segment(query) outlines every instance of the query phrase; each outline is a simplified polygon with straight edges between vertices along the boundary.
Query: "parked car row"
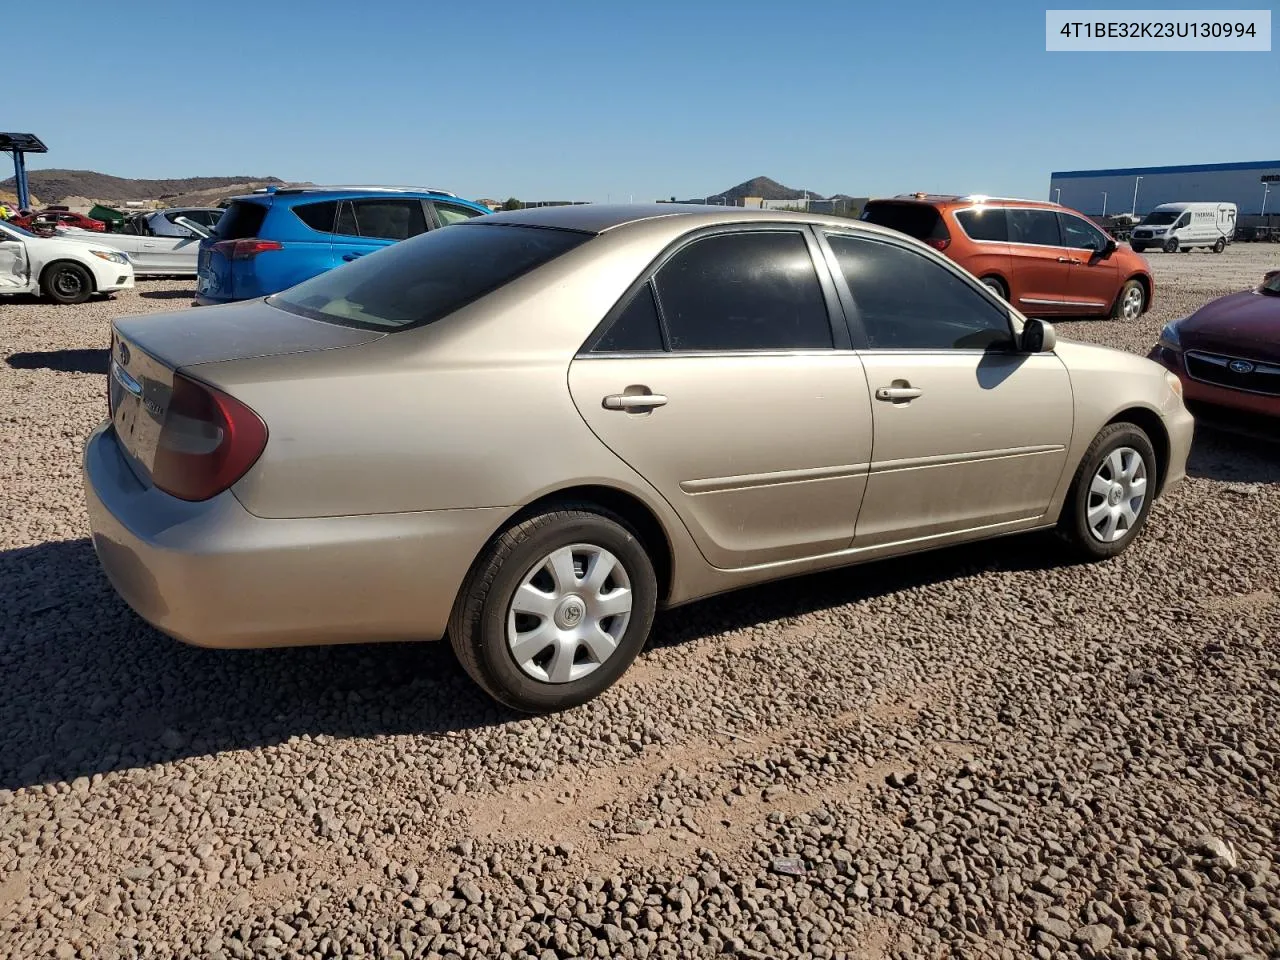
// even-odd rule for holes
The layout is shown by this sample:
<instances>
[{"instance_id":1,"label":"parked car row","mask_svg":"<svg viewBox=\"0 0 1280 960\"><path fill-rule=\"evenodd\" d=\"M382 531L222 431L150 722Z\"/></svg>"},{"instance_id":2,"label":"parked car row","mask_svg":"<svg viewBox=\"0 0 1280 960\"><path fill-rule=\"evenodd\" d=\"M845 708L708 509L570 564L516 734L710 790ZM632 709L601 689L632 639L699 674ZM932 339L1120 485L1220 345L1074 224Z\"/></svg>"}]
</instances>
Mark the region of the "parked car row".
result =
<instances>
[{"instance_id":1,"label":"parked car row","mask_svg":"<svg viewBox=\"0 0 1280 960\"><path fill-rule=\"evenodd\" d=\"M83 474L94 545L111 581L136 612L172 636L207 647L249 647L448 636L464 668L492 697L521 710L554 710L585 702L616 682L645 644L656 609L779 578L1015 532L1053 529L1083 558L1114 557L1138 536L1154 500L1183 477L1192 430L1179 376L1141 356L1063 340L946 255L968 239L965 211L1004 222L1004 246L1084 232L1058 207L953 204L927 243L874 223L774 211L656 205L551 207L463 219L446 231L438 208L454 200L386 193L367 211L356 197L298 191L233 204L208 242L228 264L211 293L233 295L283 276L257 269L242 285L235 264L301 251L317 275L265 298L114 322L107 419L86 445ZM1103 242L1076 256L1083 271L1118 252ZM350 237L387 242L342 266ZM1047 293L1010 272L1014 300ZM411 223L421 235L390 244Z\"/></svg>"}]
</instances>

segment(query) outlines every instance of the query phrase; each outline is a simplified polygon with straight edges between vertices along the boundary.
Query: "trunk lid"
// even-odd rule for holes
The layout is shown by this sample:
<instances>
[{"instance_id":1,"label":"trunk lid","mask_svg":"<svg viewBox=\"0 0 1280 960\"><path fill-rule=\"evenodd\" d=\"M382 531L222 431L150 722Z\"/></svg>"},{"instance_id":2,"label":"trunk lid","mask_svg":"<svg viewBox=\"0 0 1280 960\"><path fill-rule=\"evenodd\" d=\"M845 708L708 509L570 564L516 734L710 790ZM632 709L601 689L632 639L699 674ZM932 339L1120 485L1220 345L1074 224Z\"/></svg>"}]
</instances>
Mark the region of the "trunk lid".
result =
<instances>
[{"instance_id":1,"label":"trunk lid","mask_svg":"<svg viewBox=\"0 0 1280 960\"><path fill-rule=\"evenodd\" d=\"M175 373L208 363L335 349L367 343L382 338L387 333L329 324L279 310L259 300L235 304L121 319L113 322L109 376L109 411L118 441L139 480L150 482L157 446L171 397Z\"/></svg>"}]
</instances>

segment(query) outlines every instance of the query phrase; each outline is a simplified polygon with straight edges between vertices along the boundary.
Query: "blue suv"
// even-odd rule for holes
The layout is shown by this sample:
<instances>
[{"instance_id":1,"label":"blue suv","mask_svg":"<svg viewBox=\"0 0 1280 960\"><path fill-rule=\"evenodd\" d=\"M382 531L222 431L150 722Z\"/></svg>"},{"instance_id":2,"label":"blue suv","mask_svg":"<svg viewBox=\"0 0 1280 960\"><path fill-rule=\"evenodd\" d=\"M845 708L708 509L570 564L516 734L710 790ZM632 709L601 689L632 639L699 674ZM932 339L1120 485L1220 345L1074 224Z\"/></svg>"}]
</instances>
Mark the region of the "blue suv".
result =
<instances>
[{"instance_id":1,"label":"blue suv","mask_svg":"<svg viewBox=\"0 0 1280 960\"><path fill-rule=\"evenodd\" d=\"M226 303L270 295L400 240L490 212L488 208L444 191L393 187L269 187L254 194L233 198L219 221L212 237L200 241L196 303L202 305Z\"/></svg>"}]
</instances>

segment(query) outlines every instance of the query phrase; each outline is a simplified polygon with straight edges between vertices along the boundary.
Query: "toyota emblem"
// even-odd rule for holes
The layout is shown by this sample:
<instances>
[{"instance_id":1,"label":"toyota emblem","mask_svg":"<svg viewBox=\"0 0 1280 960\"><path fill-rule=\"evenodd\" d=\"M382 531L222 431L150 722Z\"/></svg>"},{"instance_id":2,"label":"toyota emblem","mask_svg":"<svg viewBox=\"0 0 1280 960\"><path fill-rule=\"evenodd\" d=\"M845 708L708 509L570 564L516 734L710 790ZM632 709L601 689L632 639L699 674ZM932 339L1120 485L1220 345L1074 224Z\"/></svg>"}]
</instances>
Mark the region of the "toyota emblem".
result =
<instances>
[{"instance_id":1,"label":"toyota emblem","mask_svg":"<svg viewBox=\"0 0 1280 960\"><path fill-rule=\"evenodd\" d=\"M1237 374L1248 374L1254 372L1256 366L1251 362L1237 359L1230 362L1228 366L1231 371Z\"/></svg>"},{"instance_id":2,"label":"toyota emblem","mask_svg":"<svg viewBox=\"0 0 1280 960\"><path fill-rule=\"evenodd\" d=\"M130 351L127 345L124 341L119 341L117 353L119 362L121 366L128 367L130 360Z\"/></svg>"}]
</instances>

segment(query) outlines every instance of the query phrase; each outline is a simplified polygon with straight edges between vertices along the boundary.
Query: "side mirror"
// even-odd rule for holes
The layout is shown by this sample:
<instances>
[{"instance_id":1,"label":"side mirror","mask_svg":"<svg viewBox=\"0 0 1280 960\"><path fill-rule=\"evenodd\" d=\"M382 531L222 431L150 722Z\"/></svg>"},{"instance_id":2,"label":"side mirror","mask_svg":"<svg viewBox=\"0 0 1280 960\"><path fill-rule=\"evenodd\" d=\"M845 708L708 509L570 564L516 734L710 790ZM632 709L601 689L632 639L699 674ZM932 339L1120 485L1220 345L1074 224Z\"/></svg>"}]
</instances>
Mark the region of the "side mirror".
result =
<instances>
[{"instance_id":1,"label":"side mirror","mask_svg":"<svg viewBox=\"0 0 1280 960\"><path fill-rule=\"evenodd\" d=\"M1020 339L1020 347L1023 352L1030 353L1042 353L1054 351L1056 345L1056 334L1051 324L1040 319L1028 319L1024 325Z\"/></svg>"},{"instance_id":2,"label":"side mirror","mask_svg":"<svg viewBox=\"0 0 1280 960\"><path fill-rule=\"evenodd\" d=\"M1106 259L1113 255L1118 249L1117 242L1112 237L1107 237L1104 245L1101 251L1098 252L1101 259Z\"/></svg>"}]
</instances>

